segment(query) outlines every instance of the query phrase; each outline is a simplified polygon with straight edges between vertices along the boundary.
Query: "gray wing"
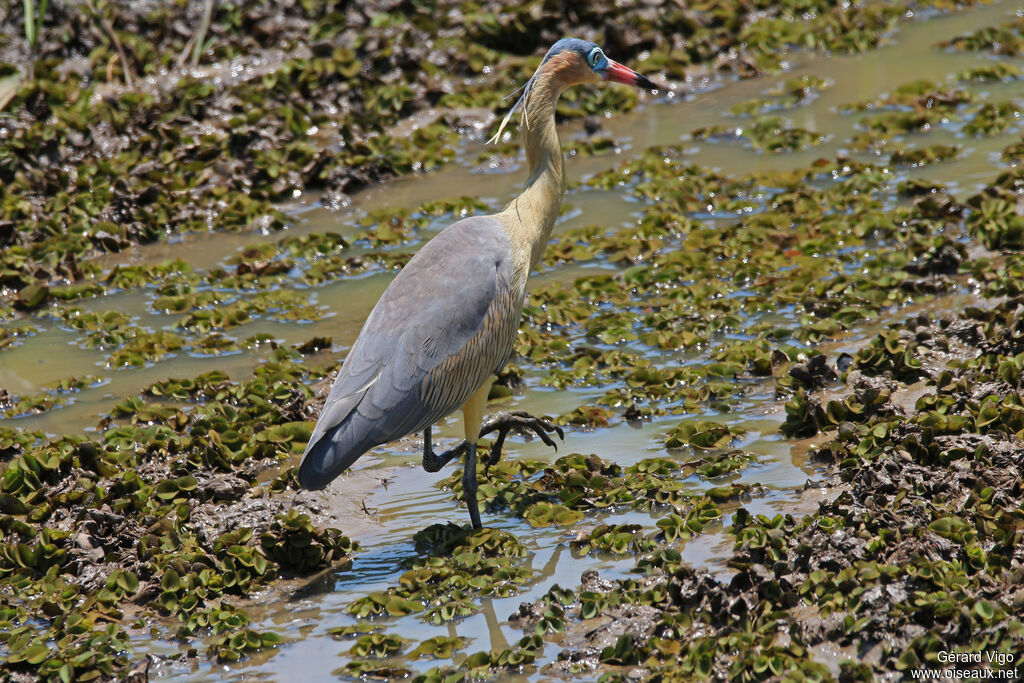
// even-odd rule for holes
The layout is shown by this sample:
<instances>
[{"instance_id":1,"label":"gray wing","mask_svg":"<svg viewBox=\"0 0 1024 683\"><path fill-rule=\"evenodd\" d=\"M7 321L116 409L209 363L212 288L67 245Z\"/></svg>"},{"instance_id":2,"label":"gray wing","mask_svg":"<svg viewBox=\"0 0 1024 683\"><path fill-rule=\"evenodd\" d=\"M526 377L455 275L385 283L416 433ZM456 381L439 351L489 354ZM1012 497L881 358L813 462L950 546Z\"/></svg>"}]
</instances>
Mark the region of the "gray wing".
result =
<instances>
[{"instance_id":1,"label":"gray wing","mask_svg":"<svg viewBox=\"0 0 1024 683\"><path fill-rule=\"evenodd\" d=\"M442 231L416 254L389 285L373 309L336 378L307 447L299 472L299 482L306 488L323 488L370 448L424 428L460 407L490 375L500 370L511 355L521 311L523 292L514 286L510 246L504 228L492 217L476 217L461 220Z\"/></svg>"}]
</instances>

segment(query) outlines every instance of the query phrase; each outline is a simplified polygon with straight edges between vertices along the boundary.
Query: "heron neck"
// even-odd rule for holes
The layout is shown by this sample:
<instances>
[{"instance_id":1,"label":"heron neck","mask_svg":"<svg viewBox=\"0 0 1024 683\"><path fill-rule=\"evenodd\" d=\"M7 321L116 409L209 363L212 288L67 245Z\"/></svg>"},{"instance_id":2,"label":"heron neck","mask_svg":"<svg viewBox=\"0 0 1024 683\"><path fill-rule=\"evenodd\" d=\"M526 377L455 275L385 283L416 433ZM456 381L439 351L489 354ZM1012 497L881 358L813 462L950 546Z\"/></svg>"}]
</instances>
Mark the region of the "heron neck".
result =
<instances>
[{"instance_id":1,"label":"heron neck","mask_svg":"<svg viewBox=\"0 0 1024 683\"><path fill-rule=\"evenodd\" d=\"M566 189L564 159L555 124L555 105L563 87L558 81L542 72L538 74L526 103L522 130L530 174L526 187L504 210L501 214L518 257L517 265L525 269L524 276L539 261L558 215Z\"/></svg>"}]
</instances>

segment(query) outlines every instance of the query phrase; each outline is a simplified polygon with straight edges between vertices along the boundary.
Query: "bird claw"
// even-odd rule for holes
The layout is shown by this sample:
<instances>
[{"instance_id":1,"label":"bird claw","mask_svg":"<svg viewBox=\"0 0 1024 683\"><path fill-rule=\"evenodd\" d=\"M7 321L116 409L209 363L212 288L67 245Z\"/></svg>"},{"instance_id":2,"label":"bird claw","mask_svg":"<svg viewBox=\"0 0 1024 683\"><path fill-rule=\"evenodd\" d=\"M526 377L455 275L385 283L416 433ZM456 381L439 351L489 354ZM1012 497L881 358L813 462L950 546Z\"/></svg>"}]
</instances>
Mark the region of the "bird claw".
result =
<instances>
[{"instance_id":1,"label":"bird claw","mask_svg":"<svg viewBox=\"0 0 1024 683\"><path fill-rule=\"evenodd\" d=\"M558 425L546 419L534 416L524 411L511 411L497 414L483 426L480 432L481 437L493 432L498 431L497 438L485 463L485 473L489 472L489 468L500 460L501 451L506 437L513 430L522 433L531 433L535 435L545 444L557 450L558 446L555 441L551 438L550 433L556 433L560 440L564 441L564 430Z\"/></svg>"},{"instance_id":2,"label":"bird claw","mask_svg":"<svg viewBox=\"0 0 1024 683\"><path fill-rule=\"evenodd\" d=\"M440 454L435 454L430 446L429 440L423 454L422 466L425 471L429 473L439 472L446 465L453 460L465 454L469 445L465 440L453 448Z\"/></svg>"}]
</instances>

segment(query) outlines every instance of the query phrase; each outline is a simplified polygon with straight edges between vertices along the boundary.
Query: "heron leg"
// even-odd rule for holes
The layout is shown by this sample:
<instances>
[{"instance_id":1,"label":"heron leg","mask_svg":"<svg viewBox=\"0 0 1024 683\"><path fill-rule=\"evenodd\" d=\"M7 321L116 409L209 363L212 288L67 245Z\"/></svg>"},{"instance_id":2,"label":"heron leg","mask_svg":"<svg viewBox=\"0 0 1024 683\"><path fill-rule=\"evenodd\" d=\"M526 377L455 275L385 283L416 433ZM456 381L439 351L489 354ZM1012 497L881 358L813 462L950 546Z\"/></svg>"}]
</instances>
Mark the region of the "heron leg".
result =
<instances>
[{"instance_id":1,"label":"heron leg","mask_svg":"<svg viewBox=\"0 0 1024 683\"><path fill-rule=\"evenodd\" d=\"M548 433L556 433L560 439L564 441L564 432L561 427L545 419L533 416L524 411L501 412L492 417L481 429L480 433L481 437L493 432L498 432L497 436L486 463L486 469L499 461L504 442L508 434L512 431L517 431L521 433L533 433L547 445L553 447L557 452L557 445Z\"/></svg>"},{"instance_id":2,"label":"heron leg","mask_svg":"<svg viewBox=\"0 0 1024 683\"><path fill-rule=\"evenodd\" d=\"M477 464L477 447L475 443L463 442L467 444L465 462L463 477L463 491L466 503L470 514L473 529L480 529L482 526L478 507L477 492L478 487L476 466Z\"/></svg>"},{"instance_id":3,"label":"heron leg","mask_svg":"<svg viewBox=\"0 0 1024 683\"><path fill-rule=\"evenodd\" d=\"M432 425L428 425L424 431L424 444L422 464L424 470L428 472L433 473L440 471L443 467L453 460L457 458L465 452L468 444L464 441L457 446L440 454L434 454L432 447L432 440L431 435Z\"/></svg>"}]
</instances>

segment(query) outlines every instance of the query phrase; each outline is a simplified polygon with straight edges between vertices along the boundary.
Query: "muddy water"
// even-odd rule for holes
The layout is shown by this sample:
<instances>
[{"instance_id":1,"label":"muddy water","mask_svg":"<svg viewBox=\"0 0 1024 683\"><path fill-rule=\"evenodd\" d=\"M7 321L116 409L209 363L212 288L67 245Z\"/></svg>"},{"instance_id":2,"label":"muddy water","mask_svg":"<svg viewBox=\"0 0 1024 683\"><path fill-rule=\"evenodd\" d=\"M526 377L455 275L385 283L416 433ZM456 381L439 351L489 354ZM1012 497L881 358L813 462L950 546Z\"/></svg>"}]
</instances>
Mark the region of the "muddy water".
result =
<instances>
[{"instance_id":1,"label":"muddy water","mask_svg":"<svg viewBox=\"0 0 1024 683\"><path fill-rule=\"evenodd\" d=\"M837 113L838 105L873 98L911 80L949 81L957 72L986 62L979 54L942 53L932 47L937 41L1005 20L1018 6L998 3L969 12L901 25L889 45L868 54L846 57L794 55L787 74L748 81L721 83L695 96L653 100L636 112L606 120L604 132L622 143L622 154L569 160L570 181L583 179L653 145L682 144L691 162L732 174L797 167L845 152L857 118ZM465 511L453 504L449 493L429 484L442 476L422 474L407 449L385 447L362 459L356 468L380 471L391 480L386 488L367 475L355 494L369 513L350 529L342 525L364 548L351 569L269 595L253 626L272 629L295 641L266 656L224 669L204 663L194 669L165 671L169 676L191 680L266 680L290 678L289 672L302 671L304 680L326 680L347 661L350 643L332 640L327 630L353 622L344 610L353 599L394 583L400 560L412 554L412 534L432 522L464 522ZM250 352L212 358L179 354L144 368L113 371L103 368L104 354L76 346L76 335L52 324L20 346L0 354L0 386L17 395L35 395L47 382L85 374L104 376L105 384L76 394L74 404L46 414L9 421L18 426L52 433L91 429L115 400L134 394L150 382L220 369L234 378L244 377L266 354ZM513 517L486 515L486 524L511 531L533 551L529 563L539 576L523 593L508 599L483 599L481 613L454 624L432 627L414 616L393 621L388 631L415 641L443 634L469 638L468 651L504 648L522 635L503 623L522 601L536 599L554 583L574 587L584 569L595 568L608 576L622 575L635 561L572 557L566 542L572 531L534 528ZM295 233L331 231L351 235L362 216L380 207L412 207L440 197L474 196L497 208L513 196L524 180L518 162L485 172L474 161L485 148L470 140L458 151L461 162L437 172L388 184L358 195L341 211L328 211L311 195L292 207ZM762 484L768 492L744 504L750 512L771 514L811 509L815 493L795 493L796 488L820 473L804 459L805 446L780 439L781 408L767 384L744 397L728 415L709 411L704 415L745 428L747 435L737 446L757 455L759 463L733 476L733 481ZM824 77L834 84L805 106L776 113L788 122L829 136L824 144L790 154L760 154L739 142L696 143L688 135L696 128L736 121L725 114L732 105L763 95L786 79L804 74ZM333 338L332 359L343 355L391 274L377 273L332 282L308 291L310 299L330 314L317 322L299 324L258 320L245 326L241 337L264 332L289 345L320 335ZM941 131L908 138L910 144L959 144L964 148L956 161L898 172L898 177L921 177L950 185L962 197L999 172L994 160L1014 134L977 139ZM567 434L567 452L594 453L624 465L658 454L666 421L638 426L623 423L608 429ZM171 243L142 247L109 262L150 262L179 257L199 270L214 267L250 243L275 237L249 234L189 236ZM566 199L573 206L555 230L594 223L615 227L631 224L640 207L614 191L576 189ZM557 391L540 385L538 376L526 375L526 390L502 405L552 415L566 413L603 392L584 389ZM718 574L728 574L720 559L731 544L720 527L713 527L683 547L683 557ZM137 317L137 324L158 329L169 319L152 313L149 292L127 292L86 303L85 308L122 310ZM554 279L566 281L603 266L598 263L548 269L534 277L534 285ZM970 86L980 98L996 101L1019 96L1020 83ZM586 524L637 522L650 527L657 515L629 512L586 519ZM549 450L538 442L514 442L510 457L553 458ZM177 652L178 644L139 636L136 652ZM884 321L873 321L841 342L842 349L854 349ZM453 421L440 429L441 446L453 444L460 430ZM948 296L924 304L937 309L961 304ZM420 235L426 238L445 224L439 220ZM424 661L404 664L419 671L434 665ZM572 127L563 130L563 142L579 132ZM548 647L544 656L552 658L559 648ZM694 489L708 485L693 479Z\"/></svg>"}]
</instances>

